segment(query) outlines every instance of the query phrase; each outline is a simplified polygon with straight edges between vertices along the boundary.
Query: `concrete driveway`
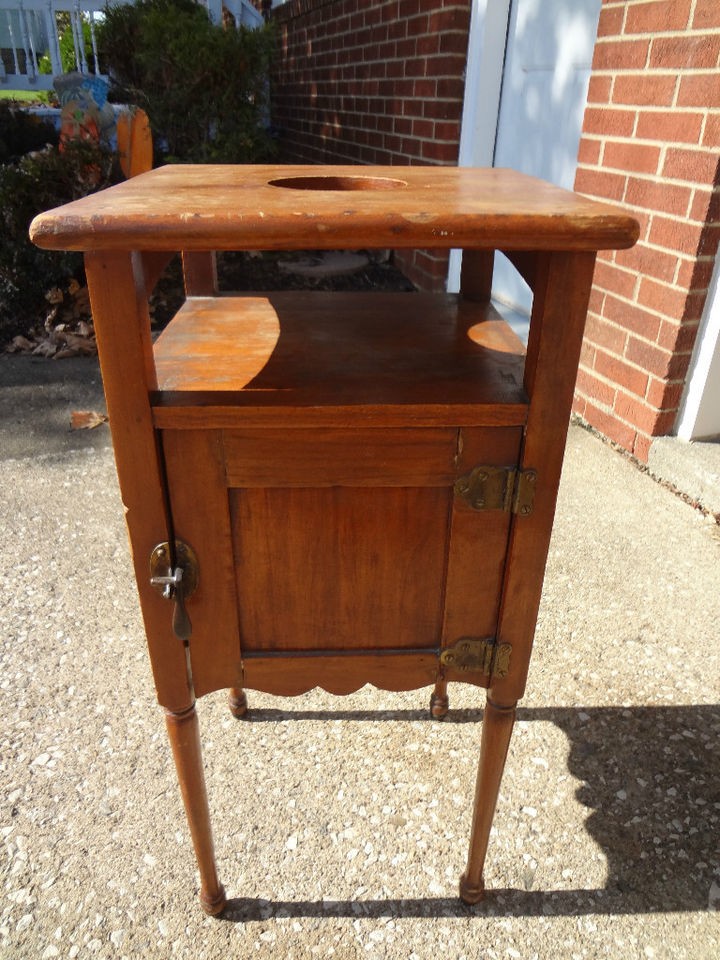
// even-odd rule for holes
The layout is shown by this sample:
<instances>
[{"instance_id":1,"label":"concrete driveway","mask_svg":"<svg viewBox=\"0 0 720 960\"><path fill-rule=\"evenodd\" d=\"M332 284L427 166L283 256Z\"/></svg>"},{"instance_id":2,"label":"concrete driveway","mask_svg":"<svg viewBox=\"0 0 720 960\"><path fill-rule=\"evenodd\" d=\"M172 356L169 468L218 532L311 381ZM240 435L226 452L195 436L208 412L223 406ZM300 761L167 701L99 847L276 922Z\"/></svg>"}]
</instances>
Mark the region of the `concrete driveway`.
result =
<instances>
[{"instance_id":1,"label":"concrete driveway","mask_svg":"<svg viewBox=\"0 0 720 960\"><path fill-rule=\"evenodd\" d=\"M501 792L486 870L488 900L469 910L455 896L464 860L482 712L482 692L457 685L451 692L451 713L444 723L427 719L428 690L393 695L367 688L343 700L318 691L292 701L251 693L251 721L234 721L218 693L199 703L219 868L232 902L223 919L208 919L196 905L196 873L160 711L155 703L129 561L107 427L70 433L70 410L102 408L100 381L93 361L48 361L1 357L0 486L0 618L2 625L1 827L5 850L0 928L0 958L79 958L376 957L415 960L474 958L710 958L720 956L720 529L582 429L572 427L527 696L520 711Z\"/></svg>"}]
</instances>

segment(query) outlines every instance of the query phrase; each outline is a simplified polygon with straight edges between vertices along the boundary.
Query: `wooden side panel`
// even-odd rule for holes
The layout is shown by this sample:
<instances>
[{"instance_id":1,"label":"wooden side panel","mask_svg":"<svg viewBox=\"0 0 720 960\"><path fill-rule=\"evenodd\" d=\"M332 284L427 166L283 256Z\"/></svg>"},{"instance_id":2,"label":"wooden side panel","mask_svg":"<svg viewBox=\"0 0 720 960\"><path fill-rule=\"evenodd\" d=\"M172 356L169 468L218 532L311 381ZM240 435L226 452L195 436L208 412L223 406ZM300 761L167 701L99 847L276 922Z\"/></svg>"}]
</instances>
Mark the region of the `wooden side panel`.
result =
<instances>
[{"instance_id":1,"label":"wooden side panel","mask_svg":"<svg viewBox=\"0 0 720 960\"><path fill-rule=\"evenodd\" d=\"M270 429L226 431L224 435L224 443L228 484L233 487L289 486L318 487L334 485L353 486L448 486L454 482L457 431L453 429L383 429L347 430Z\"/></svg>"},{"instance_id":2,"label":"wooden side panel","mask_svg":"<svg viewBox=\"0 0 720 960\"><path fill-rule=\"evenodd\" d=\"M241 656L229 511L220 434L208 431L168 431L162 434L175 534L176 538L188 543L198 555L199 579L197 590L187 601L186 606L193 628L190 646L193 683L197 697L224 687L239 686L242 682Z\"/></svg>"},{"instance_id":3,"label":"wooden side panel","mask_svg":"<svg viewBox=\"0 0 720 960\"><path fill-rule=\"evenodd\" d=\"M450 646L463 636L490 637L495 636L511 514L498 510L477 512L461 498L456 496L453 500L443 639L443 646ZM513 466L518 462L522 433L519 429L492 430L488 429L466 429L461 431L458 462L458 476L467 473L478 465ZM448 673L450 679L470 679L466 677L455 677Z\"/></svg>"},{"instance_id":4,"label":"wooden side panel","mask_svg":"<svg viewBox=\"0 0 720 960\"><path fill-rule=\"evenodd\" d=\"M504 586L497 638L512 645L511 669L507 677L496 681L491 688L492 698L499 703L512 703L523 695L536 623L561 471L574 388L595 258L591 253L568 254L558 253L543 257L539 264L526 380L531 397L525 441L521 461L522 469L533 468L538 472L534 509L530 517L513 517L508 551L507 574Z\"/></svg>"},{"instance_id":5,"label":"wooden side panel","mask_svg":"<svg viewBox=\"0 0 720 960\"><path fill-rule=\"evenodd\" d=\"M182 262L186 297L212 297L218 293L218 285L216 255L214 251L182 251Z\"/></svg>"},{"instance_id":6,"label":"wooden side panel","mask_svg":"<svg viewBox=\"0 0 720 960\"><path fill-rule=\"evenodd\" d=\"M166 507L162 466L151 415L149 392L155 386L149 320L144 293L144 278L140 257L122 253L92 253L86 255L85 262L121 494L125 510L137 583L158 699L169 710L185 710L192 702L183 647L172 631L170 606L149 584L149 558L154 545L168 537L169 522Z\"/></svg>"},{"instance_id":7,"label":"wooden side panel","mask_svg":"<svg viewBox=\"0 0 720 960\"><path fill-rule=\"evenodd\" d=\"M287 650L353 650L417 648L437 648L440 642L442 589L444 575L450 490L441 488L331 488L247 489L231 491L231 499L240 617L244 652Z\"/></svg>"}]
</instances>

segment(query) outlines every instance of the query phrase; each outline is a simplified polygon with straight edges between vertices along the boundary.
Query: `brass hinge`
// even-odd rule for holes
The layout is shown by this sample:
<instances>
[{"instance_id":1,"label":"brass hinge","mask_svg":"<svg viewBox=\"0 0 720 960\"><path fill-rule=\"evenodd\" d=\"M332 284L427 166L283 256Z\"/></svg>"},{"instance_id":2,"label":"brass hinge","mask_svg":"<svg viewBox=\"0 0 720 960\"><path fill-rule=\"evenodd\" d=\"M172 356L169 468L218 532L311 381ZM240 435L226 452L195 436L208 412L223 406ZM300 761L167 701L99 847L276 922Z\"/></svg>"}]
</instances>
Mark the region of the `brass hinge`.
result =
<instances>
[{"instance_id":1,"label":"brass hinge","mask_svg":"<svg viewBox=\"0 0 720 960\"><path fill-rule=\"evenodd\" d=\"M501 510L525 517L532 514L537 477L537 471L532 469L521 470L511 467L477 466L470 473L458 478L454 486L455 493L464 499L472 509L479 511L494 510Z\"/></svg>"},{"instance_id":2,"label":"brass hinge","mask_svg":"<svg viewBox=\"0 0 720 960\"><path fill-rule=\"evenodd\" d=\"M512 646L507 643L497 643L494 638L461 637L456 643L442 651L440 655L440 661L444 666L463 673L479 673L494 678L501 678L507 675L509 668L509 663Z\"/></svg>"}]
</instances>

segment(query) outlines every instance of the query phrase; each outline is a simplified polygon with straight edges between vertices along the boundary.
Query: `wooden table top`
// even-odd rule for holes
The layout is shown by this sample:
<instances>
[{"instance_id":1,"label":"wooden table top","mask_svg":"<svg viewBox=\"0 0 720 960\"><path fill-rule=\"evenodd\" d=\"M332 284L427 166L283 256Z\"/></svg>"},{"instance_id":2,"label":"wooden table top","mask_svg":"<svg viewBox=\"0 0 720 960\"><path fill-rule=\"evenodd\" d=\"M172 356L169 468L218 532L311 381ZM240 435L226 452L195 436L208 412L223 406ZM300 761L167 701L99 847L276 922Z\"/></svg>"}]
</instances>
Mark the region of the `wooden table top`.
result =
<instances>
[{"instance_id":1,"label":"wooden table top","mask_svg":"<svg viewBox=\"0 0 720 960\"><path fill-rule=\"evenodd\" d=\"M592 250L630 247L638 237L638 222L621 208L594 201L514 171L494 168L247 165L171 165L154 170L36 217L30 231L32 240L41 247L60 250L129 250L330 249L404 247L513 249L518 250Z\"/></svg>"}]
</instances>

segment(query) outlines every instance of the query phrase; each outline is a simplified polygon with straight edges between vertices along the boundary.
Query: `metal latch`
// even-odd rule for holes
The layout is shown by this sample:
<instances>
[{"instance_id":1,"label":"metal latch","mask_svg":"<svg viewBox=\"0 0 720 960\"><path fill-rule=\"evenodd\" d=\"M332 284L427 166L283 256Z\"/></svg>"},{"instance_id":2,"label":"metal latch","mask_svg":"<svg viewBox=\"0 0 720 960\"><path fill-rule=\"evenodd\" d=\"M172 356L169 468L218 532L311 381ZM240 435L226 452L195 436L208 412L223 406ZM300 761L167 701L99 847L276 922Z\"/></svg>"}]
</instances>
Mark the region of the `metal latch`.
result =
<instances>
[{"instance_id":1,"label":"metal latch","mask_svg":"<svg viewBox=\"0 0 720 960\"><path fill-rule=\"evenodd\" d=\"M172 625L175 635L185 643L191 638L192 625L185 606L185 601L195 591L198 581L198 559L192 548L183 542L176 540L172 552L169 542L165 541L155 546L150 557L150 583L165 599L174 601L174 607Z\"/></svg>"},{"instance_id":2,"label":"metal latch","mask_svg":"<svg viewBox=\"0 0 720 960\"><path fill-rule=\"evenodd\" d=\"M503 510L524 517L532 514L537 477L537 471L533 469L521 470L511 467L477 466L470 473L458 478L454 486L455 493L464 499L472 509L479 511L492 510Z\"/></svg>"},{"instance_id":3,"label":"metal latch","mask_svg":"<svg viewBox=\"0 0 720 960\"><path fill-rule=\"evenodd\" d=\"M442 651L440 655L440 661L444 666L463 673L479 673L496 678L501 678L507 676L512 646L508 643L497 643L494 637L484 638L462 637L456 643Z\"/></svg>"}]
</instances>

